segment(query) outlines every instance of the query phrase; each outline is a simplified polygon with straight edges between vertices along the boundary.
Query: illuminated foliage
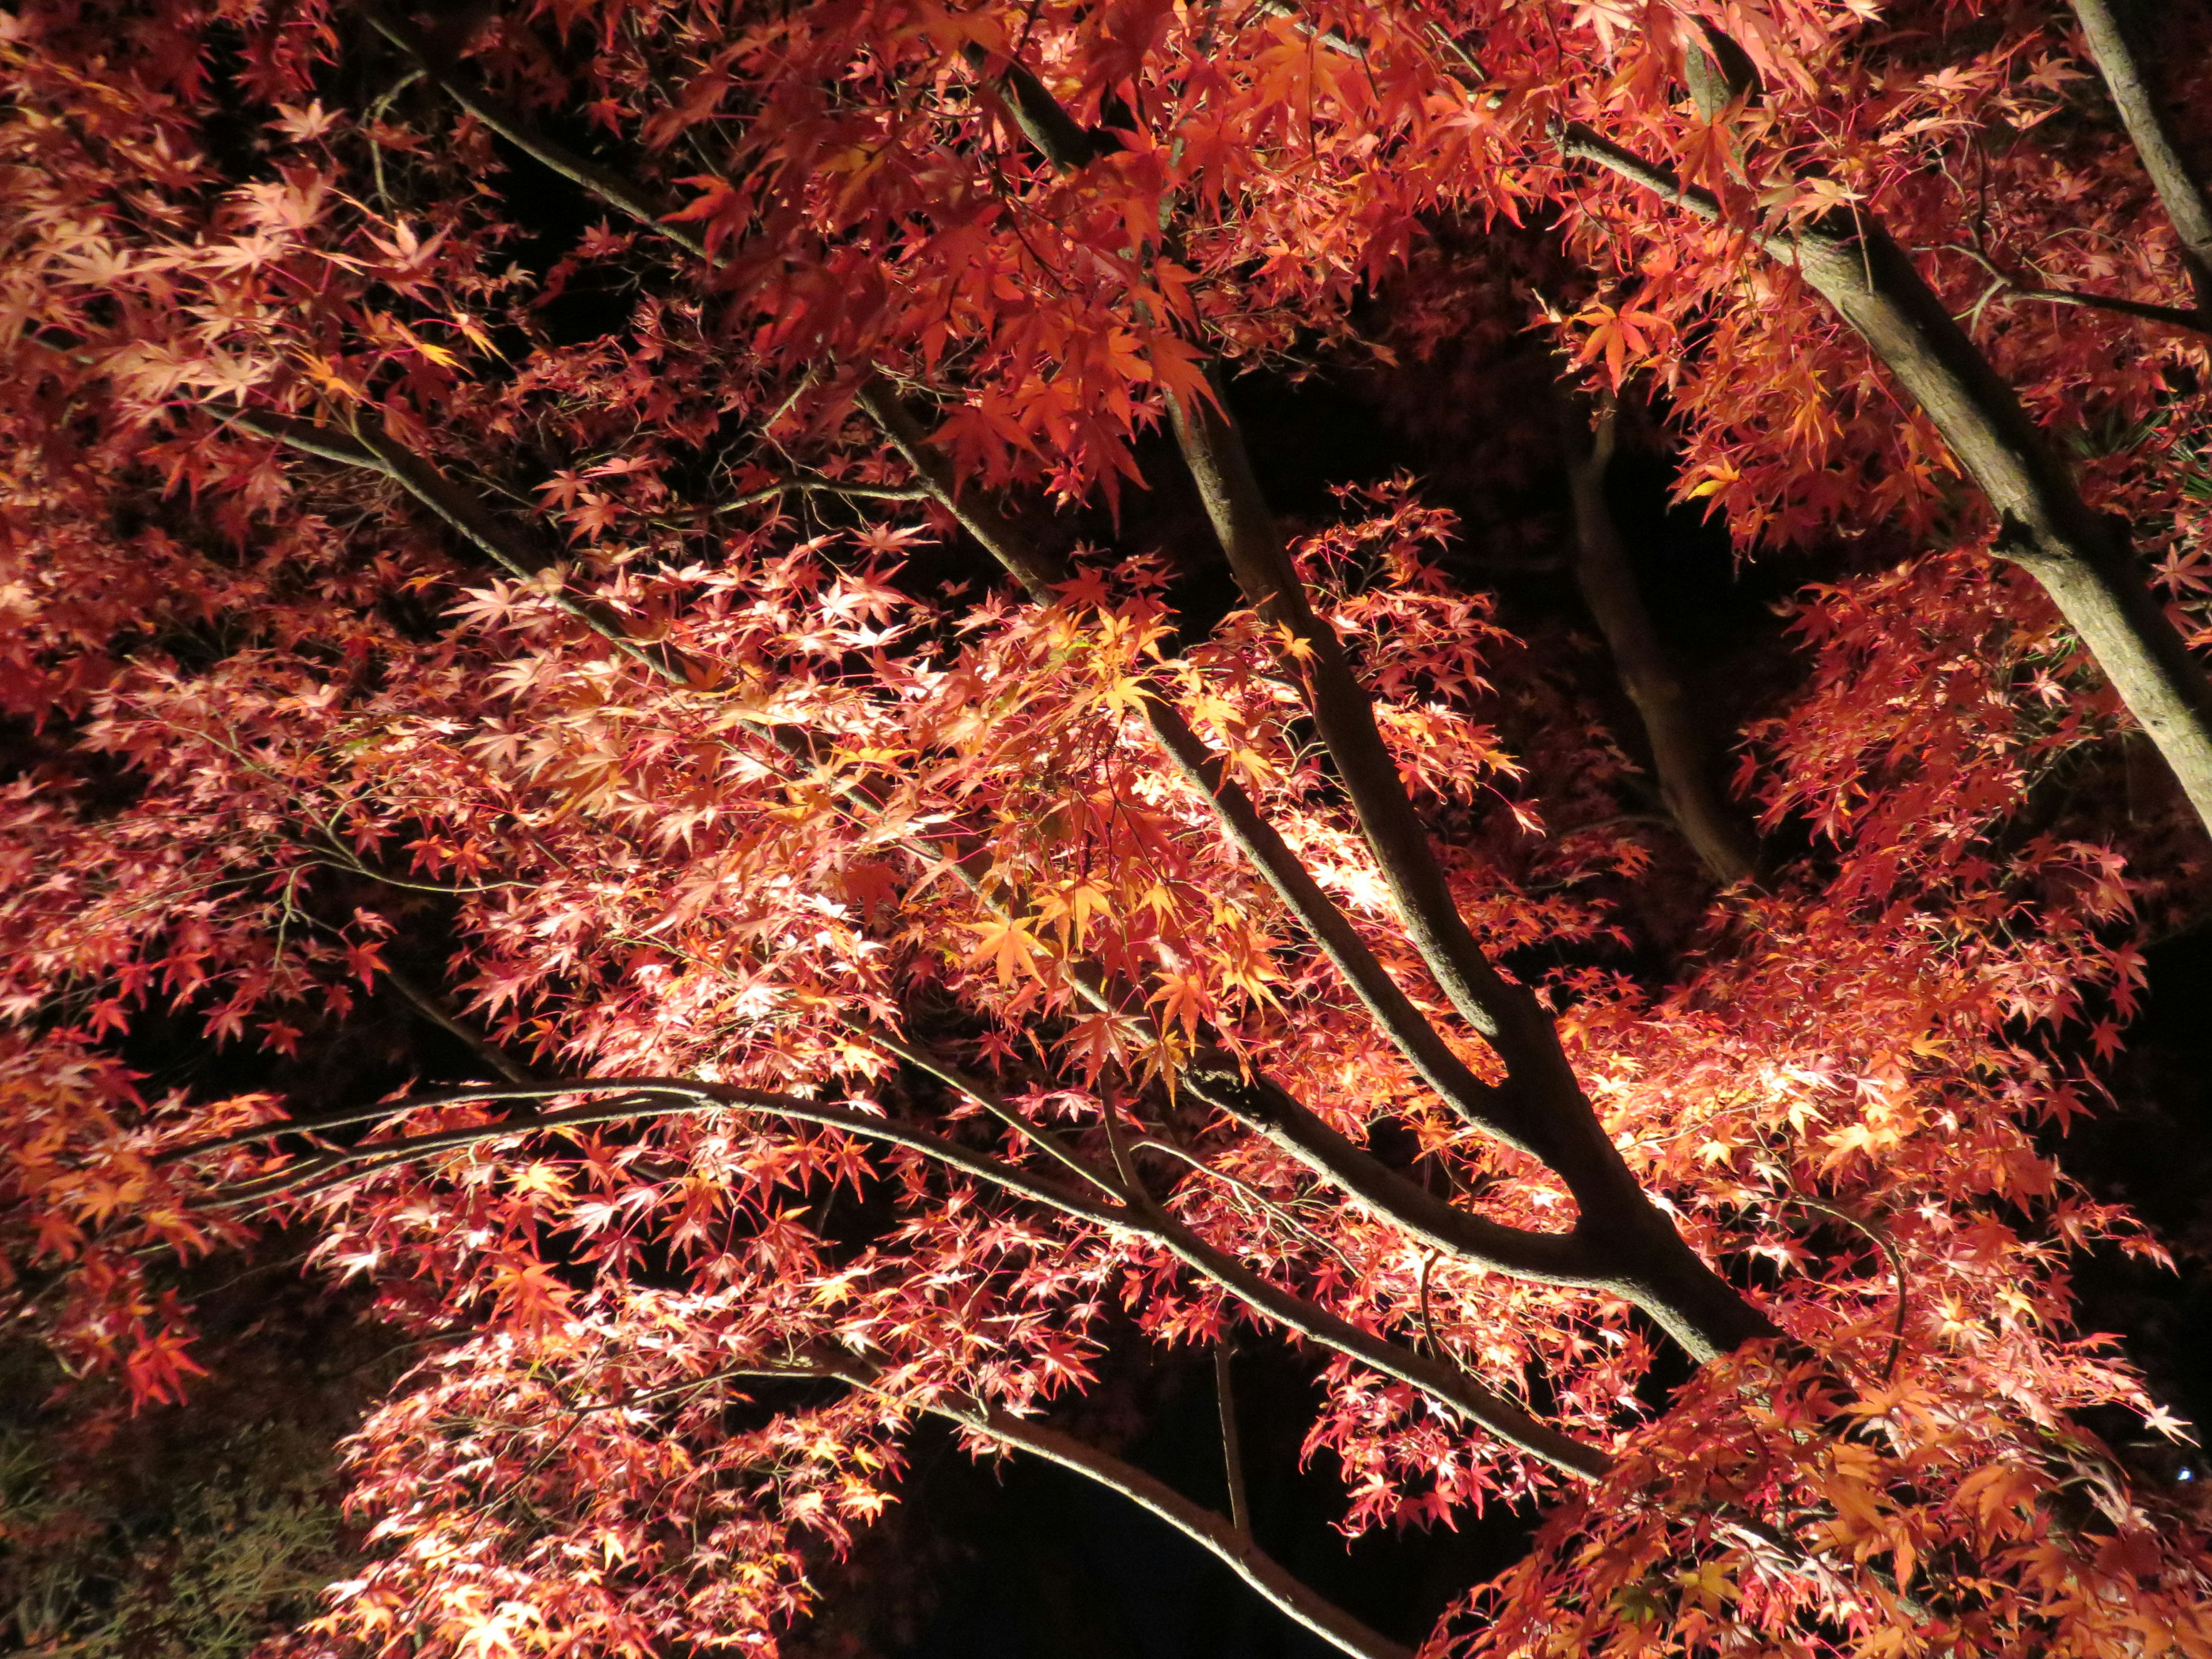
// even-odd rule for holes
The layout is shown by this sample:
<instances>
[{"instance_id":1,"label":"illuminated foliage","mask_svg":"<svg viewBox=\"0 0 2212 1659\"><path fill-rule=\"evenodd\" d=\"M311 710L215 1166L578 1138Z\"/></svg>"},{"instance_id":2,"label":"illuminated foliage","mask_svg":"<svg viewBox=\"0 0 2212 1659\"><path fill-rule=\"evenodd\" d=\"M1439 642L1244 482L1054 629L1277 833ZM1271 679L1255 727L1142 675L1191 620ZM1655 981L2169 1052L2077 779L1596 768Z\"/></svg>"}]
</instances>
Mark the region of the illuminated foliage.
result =
<instances>
[{"instance_id":1,"label":"illuminated foliage","mask_svg":"<svg viewBox=\"0 0 2212 1659\"><path fill-rule=\"evenodd\" d=\"M1294 1340L1328 1384L1307 1447L1343 1471L1347 1528L1437 1522L1499 1501L1551 1505L1535 1553L1438 1628L1435 1653L2212 1654L2202 1518L2087 1426L2112 1409L2182 1432L2071 1316L2069 1249L2158 1245L2065 1178L2043 1132L2088 1109L2141 981L2120 815L2049 811L2046 784L2143 726L2181 783L2151 844L2190 860L2212 797L2212 696L2202 679L2204 332L2181 201L2157 199L2061 9L1826 0L1217 7L549 0L500 15L235 0L209 7L27 3L0 17L6 225L1 690L27 757L0 796L0 1072L9 1297L70 1365L117 1364L148 1401L186 1386L191 1316L159 1271L285 1222L426 1347L352 1444L354 1498L373 1551L298 1648L461 1656L771 1648L809 1603L805 1567L892 1502L916 1415L1088 1472L1206 1542L1282 1609L1367 1659L1395 1650L1257 1553L1237 1527L1049 1425L1109 1341ZM1375 306L1410 340L1447 338L1462 311L1548 332L1565 417L1639 390L1670 411L1686 497L1711 503L1747 549L1817 544L1857 560L1795 605L1802 678L1736 744L1735 801L1770 834L1758 866L1717 888L1634 810L1621 741L1465 577L1454 521L1408 477L1340 495L1334 519L1286 539L1267 514L1226 386L1241 369L1387 362ZM116 1047L151 1014L188 1014L210 1042L288 1054L388 986L473 1047L476 1084L343 1098L141 1089ZM1193 482L1242 599L1219 619L1192 603L1198 555L1120 532L1172 465ZM1688 906L1698 947L1645 971L1613 947ZM592 222L556 253L524 199L560 177ZM2167 58L2201 94L2205 31L2184 18ZM1570 274L1556 290L1528 277L1531 237Z\"/></svg>"}]
</instances>

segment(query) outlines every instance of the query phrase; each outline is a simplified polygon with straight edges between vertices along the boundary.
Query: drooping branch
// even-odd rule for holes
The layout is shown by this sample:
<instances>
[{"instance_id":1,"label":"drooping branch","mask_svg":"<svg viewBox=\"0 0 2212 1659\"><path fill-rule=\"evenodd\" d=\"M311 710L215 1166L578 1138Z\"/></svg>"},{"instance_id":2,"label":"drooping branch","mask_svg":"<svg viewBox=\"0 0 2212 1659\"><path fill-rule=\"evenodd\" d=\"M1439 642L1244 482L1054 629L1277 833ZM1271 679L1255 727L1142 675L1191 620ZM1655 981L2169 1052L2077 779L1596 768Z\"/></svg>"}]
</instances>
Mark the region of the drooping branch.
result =
<instances>
[{"instance_id":1,"label":"drooping branch","mask_svg":"<svg viewBox=\"0 0 2212 1659\"><path fill-rule=\"evenodd\" d=\"M767 1112L912 1150L1002 1189L1097 1225L1127 1227L1122 1210L900 1121L800 1097L678 1078L642 1076L595 1079L526 1087L491 1086L443 1091L425 1100L264 1124L222 1139L173 1150L167 1158L181 1158L244 1142L324 1130L449 1104L505 1103L583 1096L606 1097L590 1104L550 1112L521 1114L495 1122L428 1132L390 1141L368 1141L314 1153L287 1169L225 1192L228 1203L250 1203L353 1164L386 1165L534 1133L717 1109L741 1109Z\"/></svg>"},{"instance_id":2,"label":"drooping branch","mask_svg":"<svg viewBox=\"0 0 2212 1659\"><path fill-rule=\"evenodd\" d=\"M1160 1519L1216 1557L1274 1607L1353 1659L1414 1659L1411 1650L1378 1633L1307 1586L1259 1547L1235 1512L1228 1519L1185 1497L1154 1476L1059 1429L998 1409L963 1404L939 1394L916 1398L884 1388L881 1373L850 1355L817 1350L789 1367L762 1366L757 1376L831 1378L951 1421L992 1440L1048 1461L1118 1494Z\"/></svg>"},{"instance_id":3,"label":"drooping branch","mask_svg":"<svg viewBox=\"0 0 2212 1659\"><path fill-rule=\"evenodd\" d=\"M1999 523L1997 550L2034 576L2080 637L2171 768L2201 820L2212 829L2212 684L2136 568L2120 526L2090 507L2059 454L1899 246L1861 204L1787 233L1752 227L1742 231L1752 245L1790 264L1850 323L1929 416L1964 469L1982 489ZM1579 123L1557 127L1553 137L1564 156L1588 160L1705 219L1722 217L1717 199Z\"/></svg>"},{"instance_id":4,"label":"drooping branch","mask_svg":"<svg viewBox=\"0 0 2212 1659\"><path fill-rule=\"evenodd\" d=\"M2197 301L2198 326L2212 325L2212 200L2182 159L2171 125L2147 82L2139 58L2128 40L2111 0L2071 0L2085 40L2135 148L2175 229L2183 260L2190 273Z\"/></svg>"},{"instance_id":5,"label":"drooping branch","mask_svg":"<svg viewBox=\"0 0 2212 1659\"><path fill-rule=\"evenodd\" d=\"M607 1097L582 1106L321 1152L270 1176L225 1190L220 1200L231 1206L300 1196L427 1157L536 1133L715 1109L744 1109L817 1125L921 1154L950 1169L1082 1222L1148 1239L1246 1305L1320 1345L1427 1394L1508 1443L1564 1472L1595 1480L1610 1465L1603 1453L1551 1427L1465 1372L1359 1328L1247 1267L1140 1196L1124 1192L1120 1204L1103 1201L908 1123L804 1097L670 1077L624 1077L525 1087L479 1087L443 1091L427 1100L282 1121L170 1152L170 1160L289 1133L307 1133L441 1105L596 1096Z\"/></svg>"},{"instance_id":6,"label":"drooping branch","mask_svg":"<svg viewBox=\"0 0 2212 1659\"><path fill-rule=\"evenodd\" d=\"M1711 779L1712 756L1638 589L1604 487L1617 440L1618 415L1607 409L1590 434L1572 410L1564 415L1567 469L1576 532L1574 572L1579 590L1605 638L1623 688L1637 708L1648 740L1662 796L1675 824L1713 877L1726 885L1751 878L1756 867L1752 846L1742 825L1723 803Z\"/></svg>"}]
</instances>

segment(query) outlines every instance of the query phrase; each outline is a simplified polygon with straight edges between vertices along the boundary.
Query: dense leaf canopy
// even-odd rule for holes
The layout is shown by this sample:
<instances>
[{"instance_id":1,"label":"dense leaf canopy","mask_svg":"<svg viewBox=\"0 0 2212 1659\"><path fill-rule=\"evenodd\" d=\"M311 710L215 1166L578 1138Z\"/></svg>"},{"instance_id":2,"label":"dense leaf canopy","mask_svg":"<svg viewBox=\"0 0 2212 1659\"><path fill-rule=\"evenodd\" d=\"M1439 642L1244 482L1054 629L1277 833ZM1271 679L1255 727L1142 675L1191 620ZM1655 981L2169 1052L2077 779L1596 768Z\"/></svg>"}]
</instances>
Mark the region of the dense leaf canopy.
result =
<instances>
[{"instance_id":1,"label":"dense leaf canopy","mask_svg":"<svg viewBox=\"0 0 2212 1659\"><path fill-rule=\"evenodd\" d=\"M1465 1596L1431 1652L2212 1656L2212 1563L2197 1511L2087 1425L2178 1425L2072 1316L2069 1250L2159 1244L2063 1174L2054 1132L2091 1109L2141 981L2136 907L2177 915L2201 878L2206 771L2206 267L2187 195L2142 145L2212 145L2202 12L2162 20L2160 130L2134 133L2105 8L1995 0L1258 0L1255 4L552 0L509 7L25 1L2 13L0 696L21 738L0 801L0 1177L11 1306L76 1370L112 1365L157 1401L198 1368L170 1267L289 1224L424 1346L350 1451L370 1559L293 1648L441 1656L766 1651L810 1604L807 1566L893 1502L917 1417L1102 1479L1209 1544L1283 1610L1366 1659L1396 1650L1259 1555L1243 1530L1052 1425L1117 1346L1290 1342L1327 1385L1307 1450L1341 1471L1352 1531L1529 1502L1548 1516L1525 1564ZM1394 374L1454 349L1492 402L1407 416L1465 442L1476 488L1521 501L1529 444L1574 472L1584 588L1649 731L1611 726L1558 638L1516 636L1482 573L1520 507L1462 526L1410 474L1337 493L1330 515L1279 532L1233 412L1240 375ZM1790 668L1696 772L1630 595L1605 585L1602 467L1620 431L1675 446L1679 494L1723 518L1747 556L1812 550L1827 579L1791 601ZM148 1019L186 1015L210 1043L293 1054L393 988L472 1054L466 1073L321 1096L142 1087L124 1047Z\"/></svg>"}]
</instances>

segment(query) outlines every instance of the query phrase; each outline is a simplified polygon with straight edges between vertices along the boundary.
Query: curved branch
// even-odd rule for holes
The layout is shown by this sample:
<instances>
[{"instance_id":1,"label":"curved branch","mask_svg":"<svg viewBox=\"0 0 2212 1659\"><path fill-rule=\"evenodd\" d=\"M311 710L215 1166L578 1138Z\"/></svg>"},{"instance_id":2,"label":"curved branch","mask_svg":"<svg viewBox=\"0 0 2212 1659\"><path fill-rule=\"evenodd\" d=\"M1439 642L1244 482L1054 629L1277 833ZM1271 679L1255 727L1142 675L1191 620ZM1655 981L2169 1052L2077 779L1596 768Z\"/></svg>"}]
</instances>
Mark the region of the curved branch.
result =
<instances>
[{"instance_id":1,"label":"curved branch","mask_svg":"<svg viewBox=\"0 0 2212 1659\"><path fill-rule=\"evenodd\" d=\"M842 1355L810 1355L805 1362L789 1368L763 1366L754 1375L834 1379L951 1421L995 1441L1055 1463L1125 1498L1163 1521L1213 1555L1278 1610L1353 1659L1415 1659L1412 1650L1383 1637L1304 1584L1261 1549L1239 1524L1189 1499L1146 1472L1058 1429L997 1409L965 1407L942 1397L914 1400L885 1389L873 1368Z\"/></svg>"},{"instance_id":2,"label":"curved branch","mask_svg":"<svg viewBox=\"0 0 2212 1659\"><path fill-rule=\"evenodd\" d=\"M221 1200L230 1206L296 1193L301 1178L322 1187L356 1179L402 1161L536 1133L619 1121L732 1108L768 1112L902 1147L1080 1221L1149 1239L1249 1306L1319 1344L1431 1395L1503 1439L1566 1474L1595 1480L1611 1465L1603 1453L1540 1422L1525 1410L1458 1370L1400 1346L1274 1285L1156 1208L1103 1203L912 1125L800 1097L678 1078L632 1076L528 1087L480 1087L443 1092L431 1100L270 1124L173 1152L171 1157L421 1109L428 1105L605 1094L623 1097L614 1101L327 1152L288 1170L229 1190Z\"/></svg>"},{"instance_id":3,"label":"curved branch","mask_svg":"<svg viewBox=\"0 0 2212 1659\"><path fill-rule=\"evenodd\" d=\"M398 1103L383 1108L264 1125L242 1134L177 1150L170 1157L180 1157L241 1141L318 1130L448 1104L555 1098L589 1094L628 1097L612 1101L355 1146L330 1149L289 1169L230 1190L224 1201L236 1205L279 1194L303 1177L311 1181L355 1163L385 1166L437 1153L550 1130L734 1108L766 1111L915 1151L950 1167L1084 1221L1127 1230L1133 1218L1120 1206L1089 1200L1052 1182L923 1130L849 1109L792 1096L677 1078L646 1076L588 1079L529 1087L485 1087L446 1091L426 1101Z\"/></svg>"},{"instance_id":4,"label":"curved branch","mask_svg":"<svg viewBox=\"0 0 2212 1659\"><path fill-rule=\"evenodd\" d=\"M1275 1083L1262 1076L1247 1079L1237 1062L1223 1051L1208 1049L1193 1054L1184 1075L1190 1093L1255 1132L1420 1242L1468 1264L1540 1282L1611 1289L1603 1262L1583 1239L1573 1235L1533 1232L1470 1214L1401 1176L1326 1123Z\"/></svg>"}]
</instances>

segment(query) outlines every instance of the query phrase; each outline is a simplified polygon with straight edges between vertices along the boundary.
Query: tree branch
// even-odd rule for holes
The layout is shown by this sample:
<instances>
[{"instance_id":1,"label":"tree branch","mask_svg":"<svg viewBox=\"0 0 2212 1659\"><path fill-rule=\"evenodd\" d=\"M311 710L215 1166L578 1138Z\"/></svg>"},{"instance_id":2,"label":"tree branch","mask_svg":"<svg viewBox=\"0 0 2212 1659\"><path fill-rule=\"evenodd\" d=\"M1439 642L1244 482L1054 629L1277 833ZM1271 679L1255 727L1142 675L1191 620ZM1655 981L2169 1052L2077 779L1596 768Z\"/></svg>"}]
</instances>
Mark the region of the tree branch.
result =
<instances>
[{"instance_id":1,"label":"tree branch","mask_svg":"<svg viewBox=\"0 0 2212 1659\"><path fill-rule=\"evenodd\" d=\"M720 1109L767 1112L903 1148L1079 1221L1149 1239L1242 1302L1320 1345L1421 1390L1498 1437L1564 1472L1595 1480L1610 1465L1604 1454L1548 1426L1470 1376L1356 1326L1275 1284L1212 1246L1150 1203L1108 1204L911 1125L805 1098L678 1078L642 1076L587 1079L556 1085L471 1088L444 1091L430 1098L277 1122L168 1152L164 1161L295 1133L308 1133L442 1105L606 1095L617 1098L566 1109L327 1151L276 1174L231 1188L220 1200L227 1206L307 1195L303 1180L317 1190L426 1156L537 1133Z\"/></svg>"},{"instance_id":2,"label":"tree branch","mask_svg":"<svg viewBox=\"0 0 2212 1659\"><path fill-rule=\"evenodd\" d=\"M1968 244L1951 243L1946 248L1972 259L1996 279L1996 289L2024 301L2042 301L2110 313L2199 332L2212 332L2212 314L2087 292L2023 283L1997 265L1983 249Z\"/></svg>"},{"instance_id":3,"label":"tree branch","mask_svg":"<svg viewBox=\"0 0 2212 1659\"><path fill-rule=\"evenodd\" d=\"M1371 702L1353 675L1334 628L1315 615L1257 483L1245 445L1217 384L1214 400L1170 398L1170 410L1181 449L1243 596L1264 620L1286 629L1303 648L1288 665L1306 684L1309 707L1413 943L1462 1017L1495 1043L1516 1076L1532 1064L1549 1071L1548 1053L1556 1049L1548 1021L1525 988L1508 984L1492 969L1464 925L1440 866L1374 718Z\"/></svg>"},{"instance_id":4,"label":"tree branch","mask_svg":"<svg viewBox=\"0 0 2212 1659\"><path fill-rule=\"evenodd\" d=\"M1002 59L994 73L992 67L994 54L972 42L963 51L966 60L988 86L1006 100L1008 112L1024 137L1054 167L1070 173L1122 148L1111 134L1088 129L1074 118L1032 72L1011 55Z\"/></svg>"},{"instance_id":5,"label":"tree branch","mask_svg":"<svg viewBox=\"0 0 2212 1659\"><path fill-rule=\"evenodd\" d=\"M1187 1062L1183 1078L1192 1095L1249 1127L1421 1243L1471 1265L1542 1283L1611 1289L1602 1261L1574 1235L1531 1232L1467 1212L1396 1172L1323 1121L1278 1085L1263 1077L1247 1079L1235 1059L1219 1049L1200 1049Z\"/></svg>"},{"instance_id":6,"label":"tree branch","mask_svg":"<svg viewBox=\"0 0 2212 1659\"><path fill-rule=\"evenodd\" d=\"M960 1425L984 1437L1055 1463L1136 1504L1214 1555L1279 1612L1354 1659L1415 1659L1412 1651L1381 1635L1311 1589L1258 1547L1243 1525L1199 1505L1141 1469L1054 1428L996 1409L963 1407L942 1396L915 1399L884 1387L880 1373L855 1358L817 1352L792 1368L763 1367L760 1376L830 1377Z\"/></svg>"},{"instance_id":7,"label":"tree branch","mask_svg":"<svg viewBox=\"0 0 2212 1659\"><path fill-rule=\"evenodd\" d=\"M1723 804L1711 778L1711 756L1638 586L1605 493L1605 479L1616 444L1617 413L1604 411L1594 435L1583 431L1571 400L1562 411L1569 483L1577 532L1575 580L1610 649L1620 682L1642 718L1662 795L1674 822L1713 877L1726 886L1751 878L1756 872L1752 844L1741 823Z\"/></svg>"},{"instance_id":8,"label":"tree branch","mask_svg":"<svg viewBox=\"0 0 2212 1659\"><path fill-rule=\"evenodd\" d=\"M908 1044L873 1027L858 1027L861 1035L889 1053L924 1071L970 1100L1073 1173L1118 1202L1125 1198L1124 1191L1053 1133L1027 1120L985 1083L928 1050Z\"/></svg>"},{"instance_id":9,"label":"tree branch","mask_svg":"<svg viewBox=\"0 0 2212 1659\"><path fill-rule=\"evenodd\" d=\"M1424 1017L1359 936L1352 922L1318 884L1242 788L1229 779L1224 763L1172 705L1148 695L1144 709L1152 730L1190 786L1209 803L1229 838L1267 880L1330 958L1380 1028L1442 1098L1467 1120L1527 1150L1523 1127L1498 1104L1498 1091L1477 1078ZM980 489L961 489L949 462L927 440L887 381L873 378L856 392L856 402L878 425L933 494L1039 604L1056 601L1056 587L1073 574L1020 530Z\"/></svg>"},{"instance_id":10,"label":"tree branch","mask_svg":"<svg viewBox=\"0 0 2212 1659\"><path fill-rule=\"evenodd\" d=\"M594 164L548 138L487 98L472 80L453 64L438 62L412 27L387 10L378 0L355 0L357 8L374 29L415 59L424 75L454 100L465 112L536 161L664 235L686 251L702 258L708 258L704 241L682 224L669 222L669 208L623 175Z\"/></svg>"},{"instance_id":11,"label":"tree branch","mask_svg":"<svg viewBox=\"0 0 2212 1659\"><path fill-rule=\"evenodd\" d=\"M794 492L830 495L854 500L897 501L933 499L928 490L918 485L882 485L849 483L827 479L785 479L745 493L722 503L714 510L728 512L752 506Z\"/></svg>"},{"instance_id":12,"label":"tree branch","mask_svg":"<svg viewBox=\"0 0 2212 1659\"><path fill-rule=\"evenodd\" d=\"M456 484L432 463L391 439L369 411L356 411L353 441L311 423L263 410L217 411L227 424L326 459L390 477L514 576L537 585L558 560L527 532L502 521L473 493ZM549 594L556 605L654 676L676 686L704 682L705 672L671 646L647 647L633 637L616 615L599 604L556 588Z\"/></svg>"},{"instance_id":13,"label":"tree branch","mask_svg":"<svg viewBox=\"0 0 2212 1659\"><path fill-rule=\"evenodd\" d=\"M2071 0L2084 37L2133 144L2175 229L2184 263L2190 273L2197 301L2197 312L2191 325L2203 329L2212 325L2212 201L2184 162L2170 125L2148 85L2136 54L2109 0Z\"/></svg>"},{"instance_id":14,"label":"tree branch","mask_svg":"<svg viewBox=\"0 0 2212 1659\"><path fill-rule=\"evenodd\" d=\"M1988 500L2000 526L1996 550L2036 577L2169 764L2201 820L2212 829L2212 684L2143 580L2118 526L2092 510L2056 450L1904 252L1864 209L1854 204L1790 234L1741 227L1751 243L1792 265L1857 331L1928 416ZM1582 125L1555 127L1553 137L1562 155L1594 162L1706 220L1722 217L1717 200Z\"/></svg>"}]
</instances>

